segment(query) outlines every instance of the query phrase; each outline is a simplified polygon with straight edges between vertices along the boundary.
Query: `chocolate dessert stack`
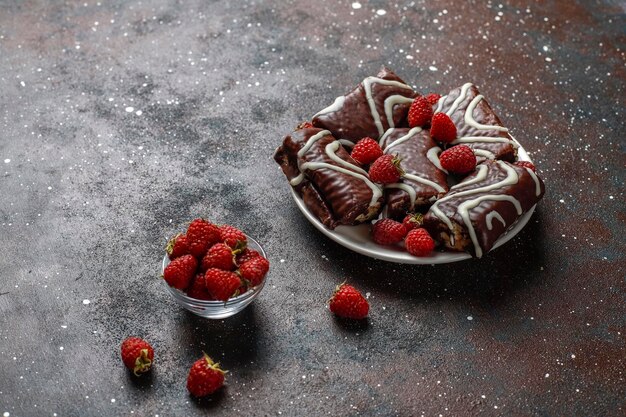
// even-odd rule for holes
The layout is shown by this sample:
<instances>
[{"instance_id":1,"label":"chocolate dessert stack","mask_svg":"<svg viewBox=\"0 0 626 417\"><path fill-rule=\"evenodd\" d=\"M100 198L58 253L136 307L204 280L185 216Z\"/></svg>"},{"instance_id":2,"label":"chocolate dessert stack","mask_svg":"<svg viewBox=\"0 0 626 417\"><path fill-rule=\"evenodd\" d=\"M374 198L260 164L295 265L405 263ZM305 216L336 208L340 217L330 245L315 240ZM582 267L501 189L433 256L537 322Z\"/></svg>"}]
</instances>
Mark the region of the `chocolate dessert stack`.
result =
<instances>
[{"instance_id":1,"label":"chocolate dessert stack","mask_svg":"<svg viewBox=\"0 0 626 417\"><path fill-rule=\"evenodd\" d=\"M284 138L274 157L292 186L309 210L329 229L342 225L349 226L372 221L381 216L401 220L409 213L424 213L423 226L440 245L449 250L466 251L478 258L487 253L504 233L542 198L545 190L543 182L530 167L516 162L518 146L474 84L467 83L439 99L433 106L433 111L447 114L457 128L456 139L449 143L438 144L431 136L427 126L409 128L407 116L412 103L420 95L389 69L384 68L375 76L367 77L347 95L338 97L330 106L321 111ZM382 185L372 182L366 168L350 156L348 149L364 137L376 140L385 154L392 154L401 160L403 174L399 182ZM464 177L452 175L442 168L439 157L442 150L460 144L470 146L478 163L475 170Z\"/></svg>"}]
</instances>

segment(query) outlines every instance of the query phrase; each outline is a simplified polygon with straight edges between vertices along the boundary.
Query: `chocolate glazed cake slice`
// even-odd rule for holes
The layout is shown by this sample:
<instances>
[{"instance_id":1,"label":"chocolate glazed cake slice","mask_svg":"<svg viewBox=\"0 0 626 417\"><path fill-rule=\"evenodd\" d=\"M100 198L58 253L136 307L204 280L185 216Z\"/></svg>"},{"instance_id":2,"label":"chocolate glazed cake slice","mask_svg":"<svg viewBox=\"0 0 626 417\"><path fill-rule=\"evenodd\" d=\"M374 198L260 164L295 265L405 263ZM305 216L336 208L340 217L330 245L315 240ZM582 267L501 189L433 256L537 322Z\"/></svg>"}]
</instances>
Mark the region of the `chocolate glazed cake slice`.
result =
<instances>
[{"instance_id":1,"label":"chocolate glazed cake slice","mask_svg":"<svg viewBox=\"0 0 626 417\"><path fill-rule=\"evenodd\" d=\"M434 238L440 241L448 248L459 251L467 251L479 258L490 250L499 237L509 229L522 214L526 212L542 198L545 190L543 182L532 170L502 161L487 161L477 166L475 172L456 185L452 187L447 195L433 204L424 218L424 226Z\"/></svg>"},{"instance_id":2,"label":"chocolate glazed cake slice","mask_svg":"<svg viewBox=\"0 0 626 417\"><path fill-rule=\"evenodd\" d=\"M337 98L332 105L313 116L312 122L315 127L327 129L337 138L355 143L366 136L378 140L388 128L408 126L406 120L408 111L413 100L418 94L391 70L383 67L376 77L372 76L366 78L349 94Z\"/></svg>"},{"instance_id":3,"label":"chocolate glazed cake slice","mask_svg":"<svg viewBox=\"0 0 626 417\"><path fill-rule=\"evenodd\" d=\"M488 103L473 84L467 83L461 87L454 89L446 96L442 96L435 107L435 112L444 112L451 118L457 128L457 138L451 145L464 144L473 149L479 162L488 159L497 159L511 162L515 160L517 145Z\"/></svg>"},{"instance_id":4,"label":"chocolate glazed cake slice","mask_svg":"<svg viewBox=\"0 0 626 417\"><path fill-rule=\"evenodd\" d=\"M302 197L304 202L311 212L315 214L326 227L333 229L339 225L353 225L370 220L378 215L382 202L382 191L380 187L369 180L368 175L332 135L329 131L316 128L305 128L294 132L284 138L282 146L277 149L274 158L281 167L291 185Z\"/></svg>"},{"instance_id":5,"label":"chocolate glazed cake slice","mask_svg":"<svg viewBox=\"0 0 626 417\"><path fill-rule=\"evenodd\" d=\"M426 208L436 200L445 194L448 190L446 171L441 168L438 157L441 150L432 139L428 131L417 127L412 129L402 128L389 129L380 140L380 144L385 153L397 155L401 160L401 165L406 174L399 183L385 185L385 199L387 210L387 216L396 219L402 219L409 212Z\"/></svg>"}]
</instances>

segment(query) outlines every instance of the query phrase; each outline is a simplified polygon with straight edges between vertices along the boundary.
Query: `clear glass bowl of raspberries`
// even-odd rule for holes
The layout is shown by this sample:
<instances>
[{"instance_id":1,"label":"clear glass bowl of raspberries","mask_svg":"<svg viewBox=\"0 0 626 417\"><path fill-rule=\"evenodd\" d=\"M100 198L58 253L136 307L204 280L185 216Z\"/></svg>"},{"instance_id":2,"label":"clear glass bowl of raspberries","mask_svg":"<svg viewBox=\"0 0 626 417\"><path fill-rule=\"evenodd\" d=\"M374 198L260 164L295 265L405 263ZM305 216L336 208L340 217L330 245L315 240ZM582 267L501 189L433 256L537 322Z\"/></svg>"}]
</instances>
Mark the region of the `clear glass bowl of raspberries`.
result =
<instances>
[{"instance_id":1,"label":"clear glass bowl of raspberries","mask_svg":"<svg viewBox=\"0 0 626 417\"><path fill-rule=\"evenodd\" d=\"M193 313L205 318L216 319L223 319L239 313L254 300L264 287L269 266L265 252L259 243L236 228L228 225L217 226L204 219L196 219L190 223L187 233L174 236L167 244L166 253L162 263L162 271L164 284L176 303Z\"/></svg>"}]
</instances>

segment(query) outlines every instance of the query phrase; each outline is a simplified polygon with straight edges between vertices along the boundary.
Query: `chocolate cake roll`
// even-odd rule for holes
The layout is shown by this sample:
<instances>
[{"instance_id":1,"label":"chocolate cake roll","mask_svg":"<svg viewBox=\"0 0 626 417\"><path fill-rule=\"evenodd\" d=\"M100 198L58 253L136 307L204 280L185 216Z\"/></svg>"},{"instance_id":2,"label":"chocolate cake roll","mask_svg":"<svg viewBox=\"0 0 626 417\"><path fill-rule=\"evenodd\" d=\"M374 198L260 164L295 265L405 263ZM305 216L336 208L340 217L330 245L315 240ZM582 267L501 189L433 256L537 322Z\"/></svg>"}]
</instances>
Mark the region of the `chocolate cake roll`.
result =
<instances>
[{"instance_id":1,"label":"chocolate cake roll","mask_svg":"<svg viewBox=\"0 0 626 417\"><path fill-rule=\"evenodd\" d=\"M457 128L457 138L452 144L464 144L473 149L479 162L488 159L497 159L511 162L515 160L517 145L488 103L473 84L467 83L462 86L451 91L447 96L442 96L435 108L435 112L445 112L452 120Z\"/></svg>"},{"instance_id":2,"label":"chocolate cake roll","mask_svg":"<svg viewBox=\"0 0 626 417\"><path fill-rule=\"evenodd\" d=\"M365 137L376 139L380 138L387 129L395 127L407 127L407 114L413 100L418 94L391 70L383 67L376 77L372 76L365 78L353 91L346 95L338 97L332 105L313 116L312 120L313 126L330 130L336 138L348 140L354 143Z\"/></svg>"},{"instance_id":3,"label":"chocolate cake roll","mask_svg":"<svg viewBox=\"0 0 626 417\"><path fill-rule=\"evenodd\" d=\"M378 216L382 202L382 191L380 187L369 180L368 175L331 134L328 130L316 128L305 128L294 132L284 138L283 143L277 150L274 157L293 187L302 197L304 202L311 212L315 214L326 227L333 229L338 225L352 225L367 221Z\"/></svg>"},{"instance_id":4,"label":"chocolate cake roll","mask_svg":"<svg viewBox=\"0 0 626 417\"><path fill-rule=\"evenodd\" d=\"M452 250L469 252L479 258L490 250L499 237L509 229L522 214L526 212L542 198L545 190L543 182L532 170L502 161L486 161L476 167L476 171L451 188L448 194L433 204L424 218L424 226L434 238Z\"/></svg>"},{"instance_id":5,"label":"chocolate cake roll","mask_svg":"<svg viewBox=\"0 0 626 417\"><path fill-rule=\"evenodd\" d=\"M385 185L385 199L387 210L387 216L396 219L402 219L409 212L425 208L442 196L448 191L446 171L441 168L438 157L441 150L432 139L428 131L417 127L412 129L404 128L389 129L383 136L380 141L381 146L385 153L397 155L401 160L401 166L405 174L399 183Z\"/></svg>"}]
</instances>

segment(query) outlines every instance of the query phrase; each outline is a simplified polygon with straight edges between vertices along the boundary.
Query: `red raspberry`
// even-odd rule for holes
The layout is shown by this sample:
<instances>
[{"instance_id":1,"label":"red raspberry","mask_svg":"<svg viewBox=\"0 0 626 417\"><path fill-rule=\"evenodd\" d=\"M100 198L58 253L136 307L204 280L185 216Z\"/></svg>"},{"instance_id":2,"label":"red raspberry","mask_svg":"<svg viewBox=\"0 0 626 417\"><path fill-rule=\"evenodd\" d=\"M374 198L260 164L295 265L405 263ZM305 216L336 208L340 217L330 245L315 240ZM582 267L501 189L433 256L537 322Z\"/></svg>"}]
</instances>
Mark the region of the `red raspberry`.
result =
<instances>
[{"instance_id":1,"label":"red raspberry","mask_svg":"<svg viewBox=\"0 0 626 417\"><path fill-rule=\"evenodd\" d=\"M192 366L189 372L187 382L187 389L193 396L202 397L213 393L223 386L224 382L224 376L225 372L219 367L219 363L214 363L213 361L208 355L204 354L204 357L195 362Z\"/></svg>"},{"instance_id":2,"label":"red raspberry","mask_svg":"<svg viewBox=\"0 0 626 417\"><path fill-rule=\"evenodd\" d=\"M238 256L237 254L236 261L237 265L241 265L246 262L257 257L260 257L261 255L258 251L247 248L246 247Z\"/></svg>"},{"instance_id":3,"label":"red raspberry","mask_svg":"<svg viewBox=\"0 0 626 417\"><path fill-rule=\"evenodd\" d=\"M431 93L425 96L425 97L431 106L437 105L438 102L441 97L441 95L435 93Z\"/></svg>"},{"instance_id":4,"label":"red raspberry","mask_svg":"<svg viewBox=\"0 0 626 417\"><path fill-rule=\"evenodd\" d=\"M408 123L411 128L416 127L422 127L427 126L430 122L433 115L433 111L432 106L429 102L425 97L420 96L420 97L415 98L409 110L408 115Z\"/></svg>"},{"instance_id":5,"label":"red raspberry","mask_svg":"<svg viewBox=\"0 0 626 417\"><path fill-rule=\"evenodd\" d=\"M199 262L191 255L184 255L171 261L164 270L163 276L169 286L182 290L188 288L195 274Z\"/></svg>"},{"instance_id":6,"label":"red raspberry","mask_svg":"<svg viewBox=\"0 0 626 417\"><path fill-rule=\"evenodd\" d=\"M218 227L203 219L198 218L192 221L188 228L186 235L188 240L190 253L198 259L202 259L206 253L207 250L214 244L220 241L219 229Z\"/></svg>"},{"instance_id":7,"label":"red raspberry","mask_svg":"<svg viewBox=\"0 0 626 417\"><path fill-rule=\"evenodd\" d=\"M352 286L347 284L342 284L337 287L330 301L330 311L341 317L352 319L362 319L368 316L369 306L368 302L359 291Z\"/></svg>"},{"instance_id":8,"label":"red raspberry","mask_svg":"<svg viewBox=\"0 0 626 417\"><path fill-rule=\"evenodd\" d=\"M358 141L352 149L351 154L352 158L361 164L366 165L371 163L383 155L383 152L377 141L369 137L365 137Z\"/></svg>"},{"instance_id":9,"label":"red raspberry","mask_svg":"<svg viewBox=\"0 0 626 417\"><path fill-rule=\"evenodd\" d=\"M438 112L432 118L430 133L431 137L435 140L442 142L449 143L456 139L457 131L456 127L451 119L447 114Z\"/></svg>"},{"instance_id":10,"label":"red raspberry","mask_svg":"<svg viewBox=\"0 0 626 417\"><path fill-rule=\"evenodd\" d=\"M187 295L192 298L200 300L212 300L212 299L208 291L206 286L205 277L204 273L200 273L196 275L187 291Z\"/></svg>"},{"instance_id":11,"label":"red raspberry","mask_svg":"<svg viewBox=\"0 0 626 417\"><path fill-rule=\"evenodd\" d=\"M452 173L461 174L466 174L474 170L476 166L476 158L472 149L465 145L457 145L442 152L439 157L440 161L442 167Z\"/></svg>"},{"instance_id":12,"label":"red raspberry","mask_svg":"<svg viewBox=\"0 0 626 417\"><path fill-rule=\"evenodd\" d=\"M144 340L138 337L129 337L122 342L121 349L121 354L122 360L126 367L131 370L137 376L150 370L154 357L154 351L150 344Z\"/></svg>"},{"instance_id":13,"label":"red raspberry","mask_svg":"<svg viewBox=\"0 0 626 417\"><path fill-rule=\"evenodd\" d=\"M171 260L184 255L189 254L189 245L187 237L183 234L178 234L171 239L170 239L166 247L166 250L170 259Z\"/></svg>"},{"instance_id":14,"label":"red raspberry","mask_svg":"<svg viewBox=\"0 0 626 417\"><path fill-rule=\"evenodd\" d=\"M205 271L210 268L216 268L224 270L231 270L235 269L235 255L230 247L223 243L217 243L210 248L202 260L201 266L201 270Z\"/></svg>"},{"instance_id":15,"label":"red raspberry","mask_svg":"<svg viewBox=\"0 0 626 417\"><path fill-rule=\"evenodd\" d=\"M372 237L375 243L382 245L390 245L401 241L407 235L407 230L403 224L391 219L382 219L373 224L372 229Z\"/></svg>"},{"instance_id":16,"label":"red raspberry","mask_svg":"<svg viewBox=\"0 0 626 417\"><path fill-rule=\"evenodd\" d=\"M404 173L400 165L400 159L393 155L383 155L376 160L371 166L369 170L369 174L371 181L383 184L386 184L398 182Z\"/></svg>"},{"instance_id":17,"label":"red raspberry","mask_svg":"<svg viewBox=\"0 0 626 417\"><path fill-rule=\"evenodd\" d=\"M423 218L424 216L420 213L410 213L412 214L407 214L403 221L403 225L404 225L407 231L421 227L423 223Z\"/></svg>"},{"instance_id":18,"label":"red raspberry","mask_svg":"<svg viewBox=\"0 0 626 417\"><path fill-rule=\"evenodd\" d=\"M226 301L235 295L238 289L242 284L241 280L238 275L230 271L226 271L215 268L209 268L205 274L205 284L209 293L212 297L214 299L222 301Z\"/></svg>"},{"instance_id":19,"label":"red raspberry","mask_svg":"<svg viewBox=\"0 0 626 417\"><path fill-rule=\"evenodd\" d=\"M296 127L295 131L296 130L299 130L304 129L311 128L315 127L310 122L306 121L301 123Z\"/></svg>"},{"instance_id":20,"label":"red raspberry","mask_svg":"<svg viewBox=\"0 0 626 417\"><path fill-rule=\"evenodd\" d=\"M534 164L532 162L528 161L518 161L514 163L514 165L522 167L531 169L534 172L536 172L536 168Z\"/></svg>"},{"instance_id":21,"label":"red raspberry","mask_svg":"<svg viewBox=\"0 0 626 417\"><path fill-rule=\"evenodd\" d=\"M257 257L242 264L239 269L240 276L245 280L248 281L250 286L256 286L260 284L267 273L270 265L268 259L261 257Z\"/></svg>"},{"instance_id":22,"label":"red raspberry","mask_svg":"<svg viewBox=\"0 0 626 417\"><path fill-rule=\"evenodd\" d=\"M421 256L426 256L433 251L435 246L435 242L425 229L421 228L410 230L405 239L405 245L407 250L411 255L420 257Z\"/></svg>"},{"instance_id":23,"label":"red raspberry","mask_svg":"<svg viewBox=\"0 0 626 417\"><path fill-rule=\"evenodd\" d=\"M246 246L247 240L246 235L240 230L232 226L228 225L224 225L219 228L220 236L220 241L224 243L230 247L234 249L240 249Z\"/></svg>"}]
</instances>

